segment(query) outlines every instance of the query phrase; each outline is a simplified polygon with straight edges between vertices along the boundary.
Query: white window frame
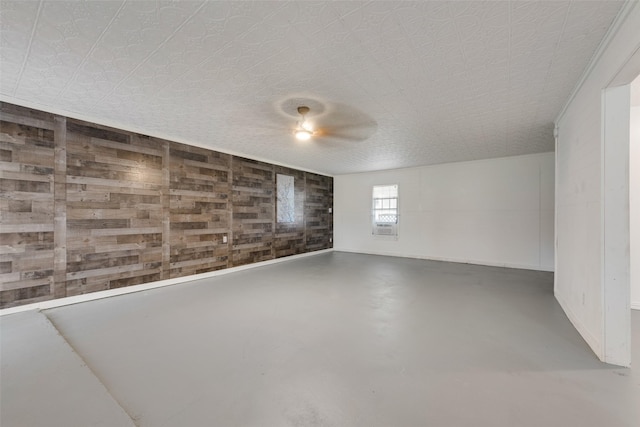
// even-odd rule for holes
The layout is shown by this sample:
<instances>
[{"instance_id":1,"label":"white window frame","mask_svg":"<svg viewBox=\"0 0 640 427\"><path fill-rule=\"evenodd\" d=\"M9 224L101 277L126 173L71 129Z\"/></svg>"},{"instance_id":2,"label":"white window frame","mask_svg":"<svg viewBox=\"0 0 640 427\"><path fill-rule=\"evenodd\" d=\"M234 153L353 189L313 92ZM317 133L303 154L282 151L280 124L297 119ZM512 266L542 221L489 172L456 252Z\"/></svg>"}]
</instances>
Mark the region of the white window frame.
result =
<instances>
[{"instance_id":1,"label":"white window frame","mask_svg":"<svg viewBox=\"0 0 640 427\"><path fill-rule=\"evenodd\" d=\"M386 185L374 185L372 191L371 219L372 223L372 235L377 236L387 236L397 238L398 234L399 212L399 189L397 184L388 184Z\"/></svg>"}]
</instances>

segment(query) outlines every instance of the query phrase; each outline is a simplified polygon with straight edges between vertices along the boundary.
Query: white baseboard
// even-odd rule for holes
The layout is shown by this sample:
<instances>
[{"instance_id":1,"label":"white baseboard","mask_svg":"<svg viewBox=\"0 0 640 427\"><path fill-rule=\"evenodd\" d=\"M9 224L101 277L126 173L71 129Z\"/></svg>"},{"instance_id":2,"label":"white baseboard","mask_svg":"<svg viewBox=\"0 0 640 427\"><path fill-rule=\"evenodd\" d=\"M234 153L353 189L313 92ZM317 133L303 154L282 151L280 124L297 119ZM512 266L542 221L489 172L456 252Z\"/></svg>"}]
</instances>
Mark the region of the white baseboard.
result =
<instances>
[{"instance_id":1,"label":"white baseboard","mask_svg":"<svg viewBox=\"0 0 640 427\"><path fill-rule=\"evenodd\" d=\"M571 309L562 296L555 292L553 293L556 299L572 324L585 341L600 360L603 361L604 354L601 340L597 339L595 335L582 323Z\"/></svg>"},{"instance_id":2,"label":"white baseboard","mask_svg":"<svg viewBox=\"0 0 640 427\"><path fill-rule=\"evenodd\" d=\"M640 310L640 301L637 301L633 302L633 301L630 303L631 309L636 310Z\"/></svg>"},{"instance_id":3,"label":"white baseboard","mask_svg":"<svg viewBox=\"0 0 640 427\"><path fill-rule=\"evenodd\" d=\"M54 308L89 301L121 295L189 282L236 272L253 268L261 267L269 265L320 254L333 252L333 249L321 250L264 261L205 273L164 280L126 287L101 291L80 295L50 300L3 309L0 310L0 316L7 315L32 310L41 310Z\"/></svg>"},{"instance_id":4,"label":"white baseboard","mask_svg":"<svg viewBox=\"0 0 640 427\"><path fill-rule=\"evenodd\" d=\"M366 251L340 248L334 247L335 252L361 253L362 254L386 256L419 259L448 262L477 265L486 266L499 267L530 270L539 271L554 272L554 268L547 266L537 266L512 263L497 263L478 260L458 259L443 257L436 257L413 254L402 254L380 251Z\"/></svg>"}]
</instances>

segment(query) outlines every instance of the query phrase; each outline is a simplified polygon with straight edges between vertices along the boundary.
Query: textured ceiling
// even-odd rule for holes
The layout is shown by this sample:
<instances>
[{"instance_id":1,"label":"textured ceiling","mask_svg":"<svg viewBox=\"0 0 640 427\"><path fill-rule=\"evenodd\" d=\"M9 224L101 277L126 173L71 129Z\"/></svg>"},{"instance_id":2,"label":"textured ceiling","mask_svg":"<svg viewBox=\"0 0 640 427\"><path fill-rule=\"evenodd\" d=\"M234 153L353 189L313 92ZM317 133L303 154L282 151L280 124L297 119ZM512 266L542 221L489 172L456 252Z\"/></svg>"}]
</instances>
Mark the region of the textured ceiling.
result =
<instances>
[{"instance_id":1,"label":"textured ceiling","mask_svg":"<svg viewBox=\"0 0 640 427\"><path fill-rule=\"evenodd\" d=\"M330 174L338 174L553 151L552 124L623 3L618 1L380 2L305 2L37 1L0 1L0 99L197 145ZM293 137L295 106L303 102L312 107L311 118L343 129L354 125L350 139L326 137L300 144Z\"/></svg>"}]
</instances>

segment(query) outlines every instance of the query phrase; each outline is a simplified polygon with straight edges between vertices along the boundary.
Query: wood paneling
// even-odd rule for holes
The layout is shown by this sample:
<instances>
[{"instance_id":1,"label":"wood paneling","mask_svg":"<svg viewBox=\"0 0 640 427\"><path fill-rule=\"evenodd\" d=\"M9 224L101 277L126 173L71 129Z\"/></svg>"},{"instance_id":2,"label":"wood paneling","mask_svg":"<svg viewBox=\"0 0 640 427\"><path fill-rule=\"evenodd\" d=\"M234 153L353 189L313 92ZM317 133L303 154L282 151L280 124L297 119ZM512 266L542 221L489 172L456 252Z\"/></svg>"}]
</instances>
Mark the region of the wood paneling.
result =
<instances>
[{"instance_id":1,"label":"wood paneling","mask_svg":"<svg viewBox=\"0 0 640 427\"><path fill-rule=\"evenodd\" d=\"M163 226L162 194L163 174L163 141L131 133L68 119L67 128L67 200L66 204L67 226L67 257L66 286L67 296L160 280L163 276L162 242Z\"/></svg>"},{"instance_id":2,"label":"wood paneling","mask_svg":"<svg viewBox=\"0 0 640 427\"><path fill-rule=\"evenodd\" d=\"M276 258L298 254L302 253L306 251L305 240L305 220L304 216L305 196L305 172L280 166L274 166L275 175L280 174L293 176L294 178L295 223L280 223L276 222L275 228L274 249ZM277 178L275 183L277 189Z\"/></svg>"},{"instance_id":3,"label":"wood paneling","mask_svg":"<svg viewBox=\"0 0 640 427\"><path fill-rule=\"evenodd\" d=\"M232 163L233 176L232 191L232 223L233 234L232 257L232 265L236 266L273 259L273 226L275 217L274 200L274 180L273 165L257 161L234 156Z\"/></svg>"},{"instance_id":4,"label":"wood paneling","mask_svg":"<svg viewBox=\"0 0 640 427\"><path fill-rule=\"evenodd\" d=\"M5 104L1 104L0 113L0 307L7 307L54 298L54 151L55 143L53 115Z\"/></svg>"},{"instance_id":5,"label":"wood paneling","mask_svg":"<svg viewBox=\"0 0 640 427\"><path fill-rule=\"evenodd\" d=\"M333 221L333 214L328 211L333 208L333 179L330 177L309 173L305 173L306 179L306 193L305 212L306 234L306 247L307 251L311 251L332 248L333 231L332 227Z\"/></svg>"},{"instance_id":6,"label":"wood paneling","mask_svg":"<svg viewBox=\"0 0 640 427\"><path fill-rule=\"evenodd\" d=\"M137 134L0 102L1 121L0 151L0 308L212 271L331 247L332 229L332 178ZM278 223L276 217L275 177L277 173L294 176L295 223Z\"/></svg>"},{"instance_id":7,"label":"wood paneling","mask_svg":"<svg viewBox=\"0 0 640 427\"><path fill-rule=\"evenodd\" d=\"M170 208L171 240L170 258L171 278L217 270L228 267L229 257L228 243L223 243L223 237L228 237L230 226L230 184L229 179L230 155L182 144L172 143L170 153Z\"/></svg>"}]
</instances>

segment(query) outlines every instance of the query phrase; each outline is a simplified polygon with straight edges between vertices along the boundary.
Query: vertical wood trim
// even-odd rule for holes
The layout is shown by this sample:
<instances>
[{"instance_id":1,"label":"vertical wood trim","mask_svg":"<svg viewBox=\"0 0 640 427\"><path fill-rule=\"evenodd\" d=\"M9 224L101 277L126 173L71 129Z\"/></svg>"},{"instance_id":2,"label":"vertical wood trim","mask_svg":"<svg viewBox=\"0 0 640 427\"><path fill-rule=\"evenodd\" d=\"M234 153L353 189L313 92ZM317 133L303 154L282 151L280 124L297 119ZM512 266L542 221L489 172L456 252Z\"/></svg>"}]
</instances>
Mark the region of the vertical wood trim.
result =
<instances>
[{"instance_id":1,"label":"vertical wood trim","mask_svg":"<svg viewBox=\"0 0 640 427\"><path fill-rule=\"evenodd\" d=\"M161 195L162 217L162 264L161 279L170 279L170 257L171 251L170 242L171 240L170 229L170 146L169 141L162 141L162 178Z\"/></svg>"},{"instance_id":2,"label":"vertical wood trim","mask_svg":"<svg viewBox=\"0 0 640 427\"><path fill-rule=\"evenodd\" d=\"M54 255L53 294L55 298L66 297L66 292L67 248L66 199L67 152L66 149L66 130L67 122L66 117L60 116L54 116L54 173L53 177L54 203Z\"/></svg>"},{"instance_id":3,"label":"vertical wood trim","mask_svg":"<svg viewBox=\"0 0 640 427\"><path fill-rule=\"evenodd\" d=\"M272 200L271 204L272 212L272 228L271 232L272 236L271 243L271 259L276 259L276 232L277 220L276 216L277 194L277 175L276 170L274 165L271 165L272 173Z\"/></svg>"},{"instance_id":4,"label":"vertical wood trim","mask_svg":"<svg viewBox=\"0 0 640 427\"><path fill-rule=\"evenodd\" d=\"M309 191L307 185L307 174L306 172L303 174L304 178L304 186L305 190L304 192L303 215L303 232L304 252L308 252L307 243L307 211L306 213L307 200L309 196Z\"/></svg>"},{"instance_id":5,"label":"vertical wood trim","mask_svg":"<svg viewBox=\"0 0 640 427\"><path fill-rule=\"evenodd\" d=\"M328 214L329 236L330 238L328 243L327 248L333 248L334 234L333 218L334 212L334 196L333 198L334 190L334 182L333 177L329 177L329 190L328 194L329 202L329 207L332 211Z\"/></svg>"},{"instance_id":6,"label":"vertical wood trim","mask_svg":"<svg viewBox=\"0 0 640 427\"><path fill-rule=\"evenodd\" d=\"M234 236L233 232L234 228L233 215L234 208L233 197L233 184L234 176L233 172L235 156L231 155L229 162L228 185L228 229L227 240L228 250L227 267L234 267L233 252L233 240Z\"/></svg>"}]
</instances>

